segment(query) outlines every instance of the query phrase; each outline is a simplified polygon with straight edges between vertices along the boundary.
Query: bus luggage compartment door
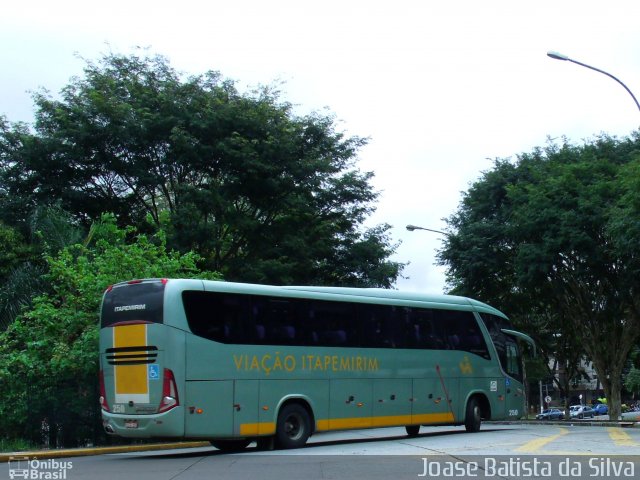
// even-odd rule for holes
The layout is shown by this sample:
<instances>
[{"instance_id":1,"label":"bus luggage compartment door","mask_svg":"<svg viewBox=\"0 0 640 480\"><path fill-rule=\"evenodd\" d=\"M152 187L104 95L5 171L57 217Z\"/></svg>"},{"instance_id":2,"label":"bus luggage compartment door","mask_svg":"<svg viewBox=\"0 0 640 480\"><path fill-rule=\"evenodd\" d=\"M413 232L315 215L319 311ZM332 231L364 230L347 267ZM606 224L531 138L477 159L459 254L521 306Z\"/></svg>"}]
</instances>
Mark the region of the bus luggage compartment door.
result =
<instances>
[{"instance_id":1,"label":"bus luggage compartment door","mask_svg":"<svg viewBox=\"0 0 640 480\"><path fill-rule=\"evenodd\" d=\"M234 380L234 387L233 416L233 432L235 436L248 437L255 436L263 433L258 422L258 412L259 388L260 380Z\"/></svg>"},{"instance_id":2,"label":"bus luggage compartment door","mask_svg":"<svg viewBox=\"0 0 640 480\"><path fill-rule=\"evenodd\" d=\"M458 390L458 379L454 378L447 378L438 377L434 378L413 379L412 418L412 423L425 425L434 424L448 424L453 423L457 420L454 414L454 407L458 402L457 396Z\"/></svg>"},{"instance_id":3,"label":"bus luggage compartment door","mask_svg":"<svg viewBox=\"0 0 640 480\"><path fill-rule=\"evenodd\" d=\"M234 382L230 380L222 380L218 381L186 381L186 397L185 408L186 412L185 427L185 436L189 438L202 438L206 439L231 437L233 433L233 416Z\"/></svg>"},{"instance_id":4,"label":"bus luggage compartment door","mask_svg":"<svg viewBox=\"0 0 640 480\"><path fill-rule=\"evenodd\" d=\"M373 395L372 380L368 379L334 379L330 381L330 408L329 430L336 430L362 428L367 428L372 426L372 397Z\"/></svg>"}]
</instances>

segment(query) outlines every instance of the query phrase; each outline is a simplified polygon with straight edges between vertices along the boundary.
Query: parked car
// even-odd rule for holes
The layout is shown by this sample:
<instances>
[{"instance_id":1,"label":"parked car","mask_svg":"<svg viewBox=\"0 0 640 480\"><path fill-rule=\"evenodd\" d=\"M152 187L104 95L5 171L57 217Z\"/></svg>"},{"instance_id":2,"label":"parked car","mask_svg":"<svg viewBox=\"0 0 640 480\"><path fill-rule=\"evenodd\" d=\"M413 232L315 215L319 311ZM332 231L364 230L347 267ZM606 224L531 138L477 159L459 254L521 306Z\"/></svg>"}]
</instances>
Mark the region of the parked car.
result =
<instances>
[{"instance_id":1,"label":"parked car","mask_svg":"<svg viewBox=\"0 0 640 480\"><path fill-rule=\"evenodd\" d=\"M580 419L587 418L592 418L596 415L594 411L590 406L574 405L569 407L570 418L576 418Z\"/></svg>"},{"instance_id":2,"label":"parked car","mask_svg":"<svg viewBox=\"0 0 640 480\"><path fill-rule=\"evenodd\" d=\"M604 415L608 414L608 405L604 404L601 403L594 406L593 408L595 415Z\"/></svg>"},{"instance_id":3,"label":"parked car","mask_svg":"<svg viewBox=\"0 0 640 480\"><path fill-rule=\"evenodd\" d=\"M545 409L541 413L536 415L536 420L562 420L564 417L564 412L557 408L551 408L549 409Z\"/></svg>"}]
</instances>

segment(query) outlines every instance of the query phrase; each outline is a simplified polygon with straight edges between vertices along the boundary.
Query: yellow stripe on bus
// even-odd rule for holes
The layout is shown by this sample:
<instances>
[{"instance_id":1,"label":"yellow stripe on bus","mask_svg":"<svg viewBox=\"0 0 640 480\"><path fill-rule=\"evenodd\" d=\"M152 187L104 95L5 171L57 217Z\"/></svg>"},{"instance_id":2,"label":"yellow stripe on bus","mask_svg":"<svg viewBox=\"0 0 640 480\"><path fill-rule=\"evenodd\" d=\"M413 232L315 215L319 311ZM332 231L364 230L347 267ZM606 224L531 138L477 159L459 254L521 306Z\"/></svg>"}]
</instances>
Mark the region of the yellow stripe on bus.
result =
<instances>
[{"instance_id":1,"label":"yellow stripe on bus","mask_svg":"<svg viewBox=\"0 0 640 480\"><path fill-rule=\"evenodd\" d=\"M148 384L148 368L146 364L140 365L115 365L115 383L116 395L128 394L141 395L148 395L149 391ZM124 325L113 327L114 335L113 343L115 348L132 347L144 347L147 343L147 324L138 324L134 325Z\"/></svg>"},{"instance_id":2,"label":"yellow stripe on bus","mask_svg":"<svg viewBox=\"0 0 640 480\"><path fill-rule=\"evenodd\" d=\"M369 427L387 427L391 426L420 425L450 423L455 421L453 414L449 412L413 415L380 416L372 417L362 417L334 419L317 420L317 430L320 431L364 428Z\"/></svg>"},{"instance_id":3,"label":"yellow stripe on bus","mask_svg":"<svg viewBox=\"0 0 640 480\"><path fill-rule=\"evenodd\" d=\"M274 422L261 422L257 423L240 424L240 436L266 435L270 435L275 434L276 426Z\"/></svg>"},{"instance_id":4,"label":"yellow stripe on bus","mask_svg":"<svg viewBox=\"0 0 640 480\"><path fill-rule=\"evenodd\" d=\"M377 417L362 417L335 419L328 419L318 420L316 424L318 431L341 430L354 429L366 427L379 427L400 426L420 424L422 425L435 424L444 424L454 422L454 416L449 412L440 413L413 415L381 416ZM256 423L248 423L240 425L240 436L269 435L275 434L276 426L274 422L260 422Z\"/></svg>"}]
</instances>

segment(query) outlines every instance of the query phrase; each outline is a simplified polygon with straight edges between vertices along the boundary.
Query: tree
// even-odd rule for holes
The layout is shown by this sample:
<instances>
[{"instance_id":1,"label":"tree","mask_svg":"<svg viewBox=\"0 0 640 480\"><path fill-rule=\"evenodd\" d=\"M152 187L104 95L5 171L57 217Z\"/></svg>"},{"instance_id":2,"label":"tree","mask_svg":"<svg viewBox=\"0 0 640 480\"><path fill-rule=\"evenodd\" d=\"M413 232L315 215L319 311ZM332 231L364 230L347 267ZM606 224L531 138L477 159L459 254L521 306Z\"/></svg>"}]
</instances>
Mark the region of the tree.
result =
<instances>
[{"instance_id":1,"label":"tree","mask_svg":"<svg viewBox=\"0 0 640 480\"><path fill-rule=\"evenodd\" d=\"M56 206L37 206L20 230L25 230L28 238L23 240L23 236L17 228L0 226L0 239L5 247L4 254L0 253L0 261L2 276L0 276L0 331L4 330L17 316L23 308L31 307L33 298L47 291L48 287L43 277L46 271L44 259L45 254L52 256L65 247L81 241L84 234L83 228L73 222L69 214Z\"/></svg>"},{"instance_id":2,"label":"tree","mask_svg":"<svg viewBox=\"0 0 640 480\"><path fill-rule=\"evenodd\" d=\"M298 118L274 88L263 87L247 94L238 93L233 83L214 71L184 79L161 57L124 56L109 54L96 63L87 62L83 78L76 78L63 90L59 102L42 93L35 96L36 110L35 134L22 124L10 125L4 122L0 135L0 201L13 204L4 214L9 225L16 224L29 207L50 198L60 199L62 207L86 224L108 211L115 213L120 225L146 226L148 221L167 231L169 245L182 251L196 250L203 258L203 266L224 273L226 279L273 283L301 283L390 286L400 274L403 265L388 260L397 247L389 241L387 224L364 230L362 224L372 211L377 195L369 183L373 174L359 171L355 165L357 153L367 140L337 132L334 117L315 113Z\"/></svg>"},{"instance_id":3,"label":"tree","mask_svg":"<svg viewBox=\"0 0 640 480\"><path fill-rule=\"evenodd\" d=\"M102 437L99 407L97 403L98 337L98 312L102 293L108 285L132 278L195 276L218 278L214 273L202 274L196 268L197 255L190 253L184 255L166 250L166 243L162 234L152 237L138 234L131 243L126 240L136 232L117 228L113 216L106 216L92 228L88 242L65 247L55 255L45 257L48 271L44 278L52 290L34 299L32 308L22 313L0 336L0 430L7 438L26 438L39 445L45 432L49 435L49 444L53 446L74 446L89 440L94 443Z\"/></svg>"},{"instance_id":4,"label":"tree","mask_svg":"<svg viewBox=\"0 0 640 480\"><path fill-rule=\"evenodd\" d=\"M634 399L638 395L640 395L640 369L632 367L626 376L624 382L625 388L634 395Z\"/></svg>"},{"instance_id":5,"label":"tree","mask_svg":"<svg viewBox=\"0 0 640 480\"><path fill-rule=\"evenodd\" d=\"M539 319L547 317L552 333L576 340L572 348L581 351L592 361L610 404L612 418L619 416L622 371L630 351L640 335L639 301L640 297L640 269L635 240L639 240L640 203L638 193L640 158L638 154L640 138L636 136L621 141L604 135L583 146L553 145L517 157L517 162L497 161L494 170L485 174L467 193L458 212L449 219L449 224L457 231L447 241L438 258L449 267L450 280L456 290L474 294L514 313L514 320L540 331ZM480 195L488 190L492 195Z\"/></svg>"},{"instance_id":6,"label":"tree","mask_svg":"<svg viewBox=\"0 0 640 480\"><path fill-rule=\"evenodd\" d=\"M547 370L547 377L553 378L563 398L568 396L570 381L578 375L579 360L584 354L579 339L572 335L573 329L558 310L550 308L545 300L549 296L539 290L537 295L532 295L519 284L517 266L519 247L518 226L511 221L516 207L508 192L516 186L533 178L535 165L541 161L542 151L536 150L532 154L520 157L518 165L503 159L496 159L493 170L484 173L483 178L474 184L464 195L458 211L447 220L456 233L448 237L444 248L438 255L439 263L450 266L447 272L450 293L479 298L509 313L511 318L520 326L528 331L536 343ZM558 368L564 372L558 377L554 376Z\"/></svg>"}]
</instances>

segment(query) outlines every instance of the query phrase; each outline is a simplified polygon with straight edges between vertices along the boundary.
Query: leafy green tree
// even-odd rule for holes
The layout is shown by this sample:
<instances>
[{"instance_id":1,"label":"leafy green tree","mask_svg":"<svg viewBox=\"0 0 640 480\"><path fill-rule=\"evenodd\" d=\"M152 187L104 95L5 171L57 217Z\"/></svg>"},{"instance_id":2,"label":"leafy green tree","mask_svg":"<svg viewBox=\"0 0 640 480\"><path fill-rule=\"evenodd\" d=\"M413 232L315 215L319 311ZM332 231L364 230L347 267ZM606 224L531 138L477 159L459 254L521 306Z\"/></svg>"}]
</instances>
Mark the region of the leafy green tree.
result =
<instances>
[{"instance_id":1,"label":"leafy green tree","mask_svg":"<svg viewBox=\"0 0 640 480\"><path fill-rule=\"evenodd\" d=\"M113 216L105 216L91 230L90 241L66 247L54 255L46 258L48 269L45 279L51 287L51 292L34 298L33 307L19 316L0 337L0 435L10 438L24 438L40 444L44 433L50 435L49 444L55 446L72 446L89 440L95 442L102 436L97 401L98 342L98 311L103 291L109 285L126 279L152 277L203 276L196 268L197 256L192 253L182 254L167 251L165 237L161 234L151 237L138 234L131 243L126 240L136 232L117 228ZM217 278L215 274L209 273L206 277Z\"/></svg>"},{"instance_id":2,"label":"leafy green tree","mask_svg":"<svg viewBox=\"0 0 640 480\"><path fill-rule=\"evenodd\" d=\"M451 293L479 298L508 312L513 321L526 330L535 341L547 371L546 377L553 378L563 397L568 396L571 380L577 377L579 361L585 354L580 339L573 335L573 328L557 309L549 308L548 298L550 294L541 292L544 284L539 284L537 294L533 295L519 284L517 266L519 251L519 226L512 221L516 206L509 192L518 185L529 181L534 177L536 165L542 161L543 152L537 148L533 153L521 156L517 165L505 159L496 159L492 170L485 172L481 180L472 185L464 195L457 212L447 220L456 233L447 237L445 249L439 253L439 263L449 266L447 276ZM562 369L563 375L554 376L558 369Z\"/></svg>"},{"instance_id":3,"label":"leafy green tree","mask_svg":"<svg viewBox=\"0 0 640 480\"><path fill-rule=\"evenodd\" d=\"M0 222L0 243L3 247L0 251L0 284L4 283L14 269L29 258L31 254L31 250L28 244L18 230Z\"/></svg>"},{"instance_id":4,"label":"leafy green tree","mask_svg":"<svg viewBox=\"0 0 640 480\"><path fill-rule=\"evenodd\" d=\"M640 369L632 367L628 373L625 377L624 384L625 387L628 391L634 393L634 399L636 395L640 395Z\"/></svg>"},{"instance_id":5,"label":"leafy green tree","mask_svg":"<svg viewBox=\"0 0 640 480\"><path fill-rule=\"evenodd\" d=\"M5 121L0 134L0 193L0 201L11 204L4 221L13 226L30 207L52 198L61 200L63 208L87 224L105 211L115 212L120 225L146 226L148 220L167 231L169 245L182 251L198 251L206 268L222 272L230 280L276 283L304 283L391 286L400 273L403 265L389 260L396 247L389 239L387 224L368 229L362 227L377 197L370 184L372 174L356 169L356 156L367 140L337 132L333 116L316 114L295 116L291 105L280 100L278 92L268 86L243 95L216 71L183 79L163 57L124 56L109 54L96 63L87 62L83 77L74 79L61 92L61 100L54 100L44 93L36 95L35 133L30 132L23 124L11 125Z\"/></svg>"},{"instance_id":6,"label":"leafy green tree","mask_svg":"<svg viewBox=\"0 0 640 480\"><path fill-rule=\"evenodd\" d=\"M638 184L640 138L636 135L630 139L619 140L604 136L582 146L550 144L547 148L520 155L515 162L498 160L493 171L487 173L467 193L458 212L448 220L455 232L447 241L440 255L441 262L449 267L450 281L455 290L478 296L513 313L514 320L536 332L547 331L555 336L573 340L570 349L583 353L592 361L605 391L614 418L619 414L622 371L630 351L640 335L639 299L640 295L639 263L636 245L640 216ZM563 355L556 348L552 355Z\"/></svg>"},{"instance_id":7,"label":"leafy green tree","mask_svg":"<svg viewBox=\"0 0 640 480\"><path fill-rule=\"evenodd\" d=\"M46 269L43 254L54 255L63 248L80 241L84 234L83 229L74 223L69 214L55 206L38 206L22 227L28 231L28 240L23 240L18 228L0 226L0 238L5 246L4 254L0 253L0 262L3 274L0 278L0 331L4 330L16 317L22 309L31 307L33 298L47 291L48 287L43 278Z\"/></svg>"}]
</instances>

